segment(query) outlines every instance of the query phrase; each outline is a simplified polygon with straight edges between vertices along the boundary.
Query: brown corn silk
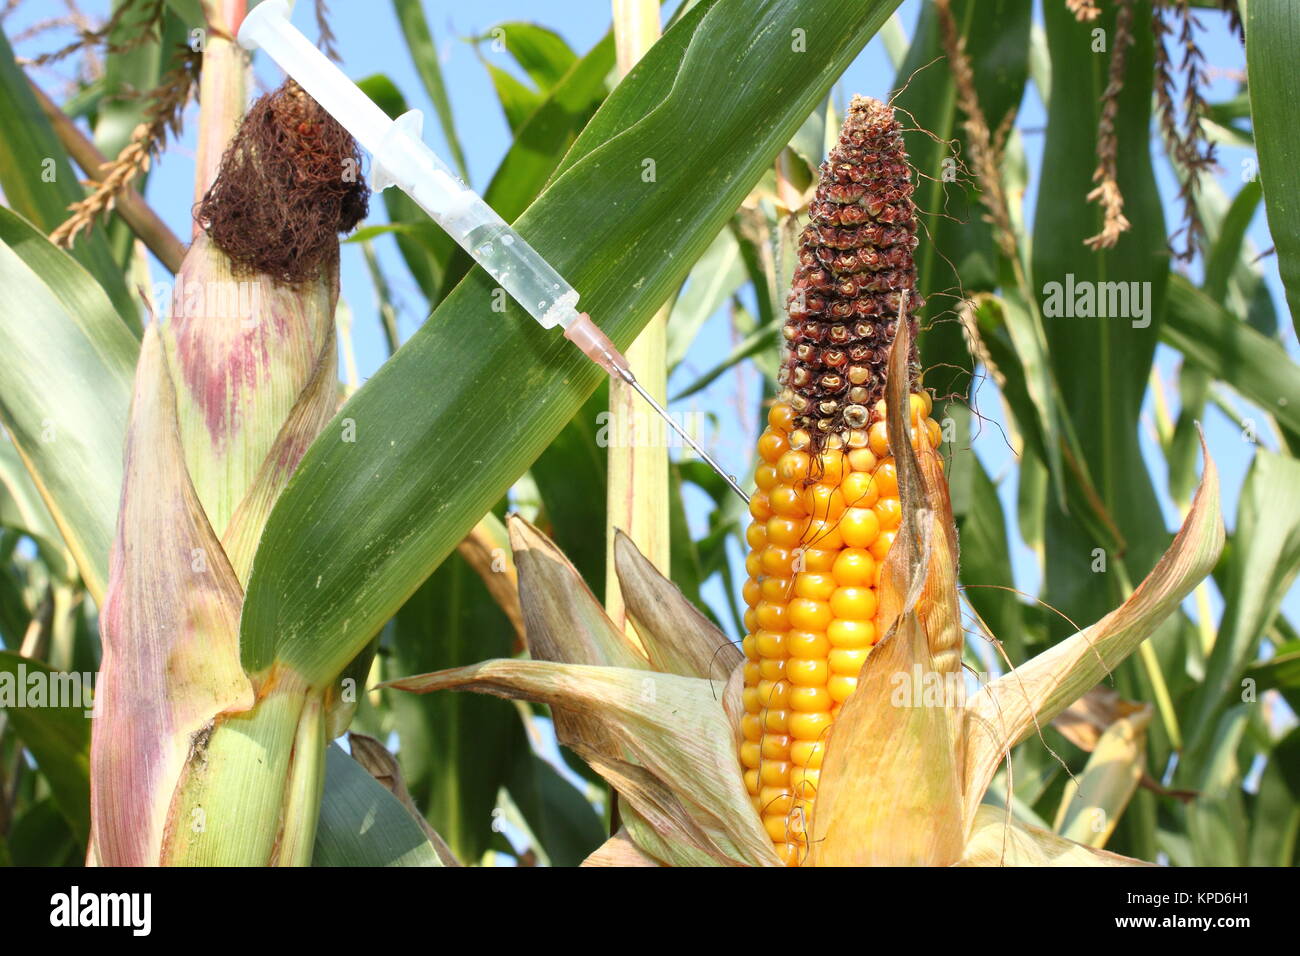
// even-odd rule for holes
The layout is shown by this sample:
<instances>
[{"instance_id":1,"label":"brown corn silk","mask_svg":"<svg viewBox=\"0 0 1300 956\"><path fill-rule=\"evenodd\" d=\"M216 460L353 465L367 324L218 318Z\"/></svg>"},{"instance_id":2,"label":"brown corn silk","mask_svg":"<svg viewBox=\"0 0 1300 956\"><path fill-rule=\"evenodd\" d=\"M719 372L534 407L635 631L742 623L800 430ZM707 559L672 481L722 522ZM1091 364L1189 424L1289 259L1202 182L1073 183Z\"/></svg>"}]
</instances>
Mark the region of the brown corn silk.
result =
<instances>
[{"instance_id":1,"label":"brown corn silk","mask_svg":"<svg viewBox=\"0 0 1300 956\"><path fill-rule=\"evenodd\" d=\"M891 351L902 320L908 323L897 372L906 378L902 397L912 448L932 453L940 438L929 395L920 386L915 354L915 312L925 304L915 291L916 214L901 128L891 108L873 99L853 98L839 140L821 169L787 305L786 351L779 375L780 392L760 442L749 542L741 759L746 786L780 857L791 866L808 862L811 824L823 760L834 722L856 690L868 655L899 616L900 601L882 592L882 572L905 515L885 400Z\"/></svg>"}]
</instances>

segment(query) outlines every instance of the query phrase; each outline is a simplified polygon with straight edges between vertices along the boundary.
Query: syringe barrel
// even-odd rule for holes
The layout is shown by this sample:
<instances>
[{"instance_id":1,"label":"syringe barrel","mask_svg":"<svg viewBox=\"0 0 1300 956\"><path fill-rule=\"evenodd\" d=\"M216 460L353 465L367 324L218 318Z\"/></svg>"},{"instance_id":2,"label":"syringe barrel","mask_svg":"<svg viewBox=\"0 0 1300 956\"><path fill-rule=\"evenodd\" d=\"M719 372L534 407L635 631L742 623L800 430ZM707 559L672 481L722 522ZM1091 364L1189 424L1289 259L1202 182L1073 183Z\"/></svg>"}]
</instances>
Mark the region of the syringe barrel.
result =
<instances>
[{"instance_id":1,"label":"syringe barrel","mask_svg":"<svg viewBox=\"0 0 1300 956\"><path fill-rule=\"evenodd\" d=\"M477 194L463 183L400 118L390 129L374 158L375 166L382 171L383 179L400 187L492 276L494 280L544 327L568 326L577 314L575 307L579 294Z\"/></svg>"},{"instance_id":2,"label":"syringe barrel","mask_svg":"<svg viewBox=\"0 0 1300 956\"><path fill-rule=\"evenodd\" d=\"M238 40L247 50L261 48L328 112L372 155L377 189L393 183L407 193L515 299L544 327L569 326L576 318L577 293L556 271L479 197L462 182L421 139L418 110L393 121L338 68L289 22L291 4L286 0L264 0L250 12L240 29Z\"/></svg>"}]
</instances>

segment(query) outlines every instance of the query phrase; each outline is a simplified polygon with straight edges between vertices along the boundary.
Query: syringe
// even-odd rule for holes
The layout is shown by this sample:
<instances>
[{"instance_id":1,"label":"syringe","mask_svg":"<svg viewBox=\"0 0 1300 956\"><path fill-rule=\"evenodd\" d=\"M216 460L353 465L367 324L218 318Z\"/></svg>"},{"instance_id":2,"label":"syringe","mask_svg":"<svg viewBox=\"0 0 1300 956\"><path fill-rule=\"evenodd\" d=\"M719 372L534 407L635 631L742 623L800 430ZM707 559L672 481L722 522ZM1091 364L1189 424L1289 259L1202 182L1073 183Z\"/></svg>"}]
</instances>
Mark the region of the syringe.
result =
<instances>
[{"instance_id":1,"label":"syringe","mask_svg":"<svg viewBox=\"0 0 1300 956\"><path fill-rule=\"evenodd\" d=\"M475 192L462 182L422 140L422 113L413 109L393 121L291 23L292 0L263 0L248 14L238 32L238 42L247 50L262 49L373 156L372 185L378 191L394 184L408 194L512 296L543 328L563 327L565 336L609 374L626 382L747 502L749 497L720 465L637 381L626 359L587 314L576 310L579 294Z\"/></svg>"}]
</instances>

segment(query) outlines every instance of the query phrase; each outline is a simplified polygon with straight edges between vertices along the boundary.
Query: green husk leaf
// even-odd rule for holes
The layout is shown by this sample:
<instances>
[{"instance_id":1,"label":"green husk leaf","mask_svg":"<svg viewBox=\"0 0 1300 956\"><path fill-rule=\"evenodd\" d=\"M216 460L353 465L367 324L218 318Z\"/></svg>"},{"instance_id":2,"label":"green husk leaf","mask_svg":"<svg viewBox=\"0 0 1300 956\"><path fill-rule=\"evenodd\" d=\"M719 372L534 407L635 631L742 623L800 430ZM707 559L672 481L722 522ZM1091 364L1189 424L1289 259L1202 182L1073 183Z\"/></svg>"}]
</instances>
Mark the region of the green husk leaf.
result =
<instances>
[{"instance_id":1,"label":"green husk leaf","mask_svg":"<svg viewBox=\"0 0 1300 956\"><path fill-rule=\"evenodd\" d=\"M254 704L254 690L240 666L237 637L242 591L206 518L186 471L175 414L175 394L156 326L150 326L144 337L127 437L119 523L110 564L109 588L100 621L104 645L91 754L93 838L98 861L105 865L154 865L159 862L173 794L187 762L202 754L207 732L219 714L245 711Z\"/></svg>"}]
</instances>

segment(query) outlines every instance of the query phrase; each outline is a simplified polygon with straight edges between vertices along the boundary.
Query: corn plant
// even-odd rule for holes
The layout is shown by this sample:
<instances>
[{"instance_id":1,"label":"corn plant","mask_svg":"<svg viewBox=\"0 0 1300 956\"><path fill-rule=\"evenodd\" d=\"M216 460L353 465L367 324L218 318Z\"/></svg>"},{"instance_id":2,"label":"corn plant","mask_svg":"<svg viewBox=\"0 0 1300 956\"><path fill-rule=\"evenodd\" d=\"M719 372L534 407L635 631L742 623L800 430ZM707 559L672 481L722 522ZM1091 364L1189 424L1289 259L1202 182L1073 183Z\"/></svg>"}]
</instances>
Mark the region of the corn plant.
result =
<instances>
[{"instance_id":1,"label":"corn plant","mask_svg":"<svg viewBox=\"0 0 1300 956\"><path fill-rule=\"evenodd\" d=\"M1300 14L1281 0L749 0L613 1L608 32L584 52L539 23L476 24L467 42L497 101L469 104L433 33L435 4L392 0L408 62L356 81L391 118L428 101L430 143L579 290L585 308L674 411L712 414L718 453L751 492L746 504L700 461L668 452L631 395L533 322L400 191L368 195L366 157L326 112L291 81L257 96L237 35L246 0L111 0L69 34L11 3L0 25L0 618L0 860L21 864L520 865L1292 865L1300 826L1294 578L1300 563L1300 391L1293 326L1300 258L1290 47ZM502 114L510 141L491 177L471 176L486 147L466 134L468 109ZM348 62L353 12L316 4L320 47ZM195 189L178 200L156 173L177 163L192 143ZM1244 65L1236 91L1210 76L1217 56ZM565 22L560 4L519 14Z\"/></svg>"}]
</instances>

